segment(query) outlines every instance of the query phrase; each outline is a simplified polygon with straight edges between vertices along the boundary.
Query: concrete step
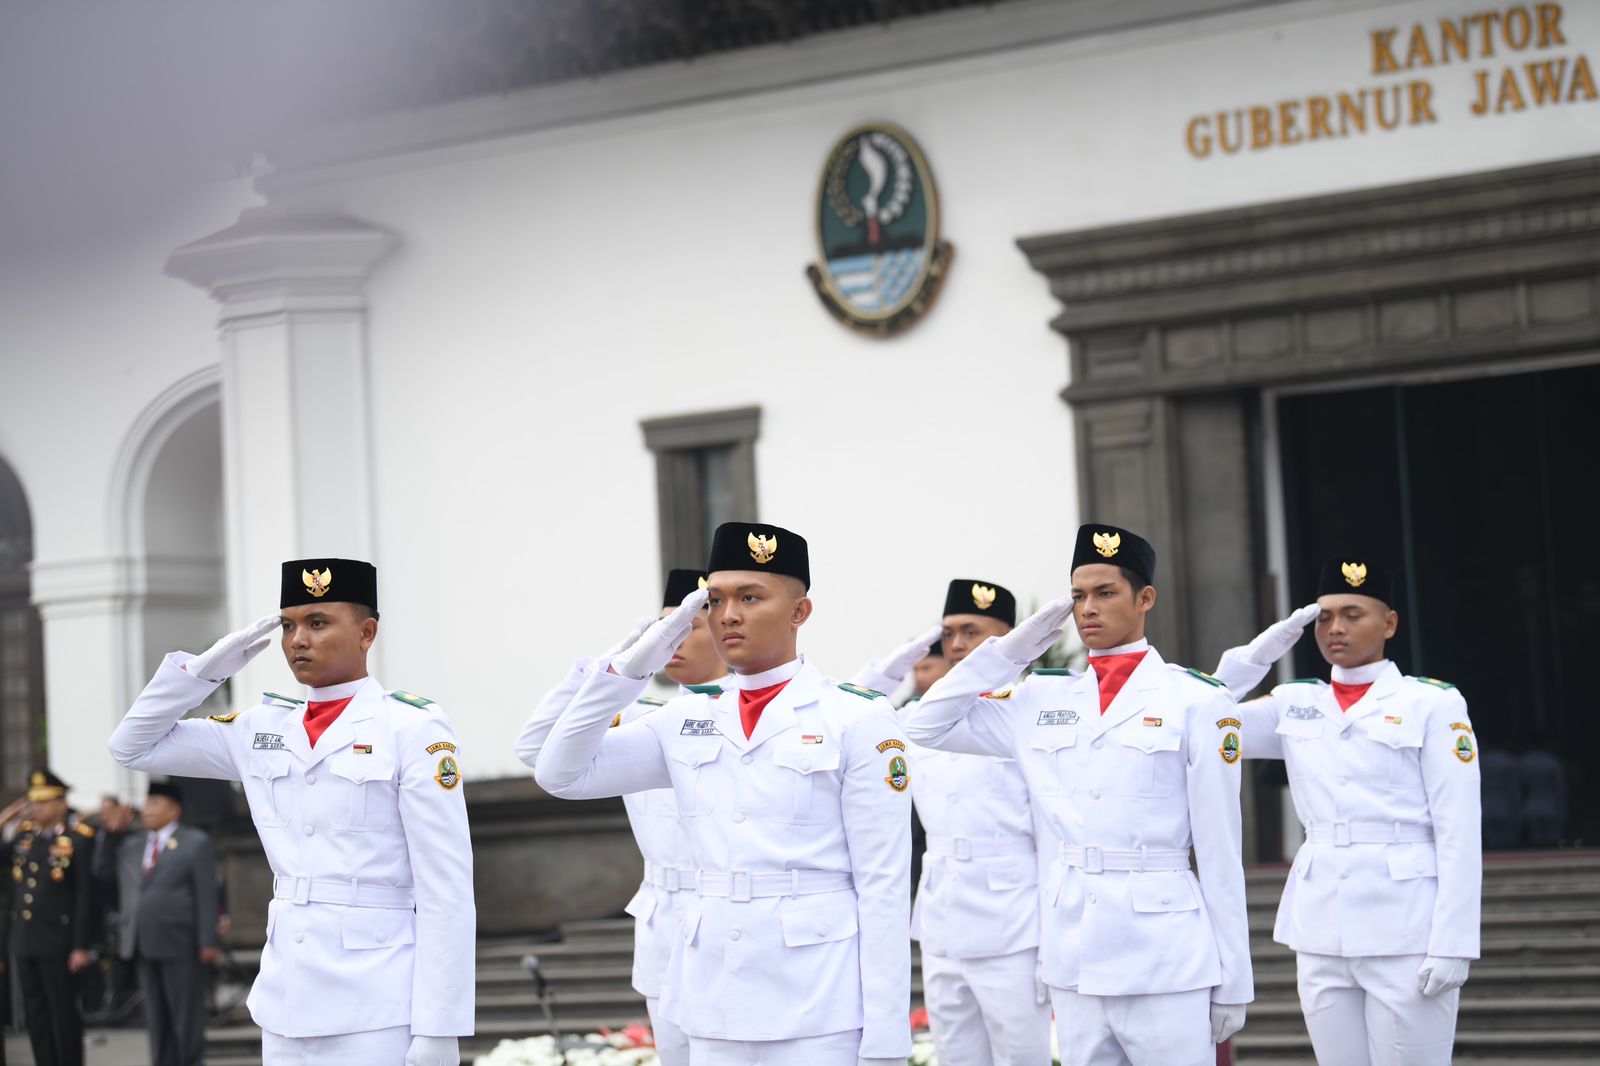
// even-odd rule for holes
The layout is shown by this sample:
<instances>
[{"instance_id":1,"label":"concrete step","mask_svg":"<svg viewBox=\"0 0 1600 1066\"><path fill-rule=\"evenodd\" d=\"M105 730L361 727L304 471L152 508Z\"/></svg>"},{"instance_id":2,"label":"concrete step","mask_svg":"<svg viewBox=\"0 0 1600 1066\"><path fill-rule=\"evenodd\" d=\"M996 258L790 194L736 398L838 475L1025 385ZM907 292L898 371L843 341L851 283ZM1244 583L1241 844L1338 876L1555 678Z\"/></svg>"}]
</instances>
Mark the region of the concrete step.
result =
<instances>
[{"instance_id":1,"label":"concrete step","mask_svg":"<svg viewBox=\"0 0 1600 1066\"><path fill-rule=\"evenodd\" d=\"M1458 1031L1453 1057L1453 1062L1515 1062L1519 1064L1555 1061L1593 1061L1600 1052L1600 1031L1542 1032L1506 1029L1482 1031ZM1253 1027L1247 1023L1246 1029L1233 1038L1236 1062L1243 1066L1315 1066L1309 1038L1302 1033L1266 1034L1252 1031Z\"/></svg>"}]
</instances>

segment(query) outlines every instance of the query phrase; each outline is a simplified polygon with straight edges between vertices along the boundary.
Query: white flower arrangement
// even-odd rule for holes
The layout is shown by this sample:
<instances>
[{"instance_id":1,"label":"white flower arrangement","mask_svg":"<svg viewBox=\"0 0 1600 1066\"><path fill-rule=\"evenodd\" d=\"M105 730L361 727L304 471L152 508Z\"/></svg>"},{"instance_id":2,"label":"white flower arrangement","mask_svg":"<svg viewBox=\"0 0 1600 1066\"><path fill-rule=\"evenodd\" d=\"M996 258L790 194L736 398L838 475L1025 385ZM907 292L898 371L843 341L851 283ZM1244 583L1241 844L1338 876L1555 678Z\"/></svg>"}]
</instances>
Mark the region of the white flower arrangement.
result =
<instances>
[{"instance_id":1,"label":"white flower arrangement","mask_svg":"<svg viewBox=\"0 0 1600 1066\"><path fill-rule=\"evenodd\" d=\"M654 1047L637 1043L635 1037L622 1033L597 1034L568 1039L565 1060L556 1040L550 1036L539 1036L517 1040L503 1039L490 1053L475 1058L473 1066L660 1066ZM914 1033L909 1066L939 1066L932 1036L926 1030ZM1059 1066L1059 1053L1055 1047L1055 1036L1052 1026L1052 1057Z\"/></svg>"}]
</instances>

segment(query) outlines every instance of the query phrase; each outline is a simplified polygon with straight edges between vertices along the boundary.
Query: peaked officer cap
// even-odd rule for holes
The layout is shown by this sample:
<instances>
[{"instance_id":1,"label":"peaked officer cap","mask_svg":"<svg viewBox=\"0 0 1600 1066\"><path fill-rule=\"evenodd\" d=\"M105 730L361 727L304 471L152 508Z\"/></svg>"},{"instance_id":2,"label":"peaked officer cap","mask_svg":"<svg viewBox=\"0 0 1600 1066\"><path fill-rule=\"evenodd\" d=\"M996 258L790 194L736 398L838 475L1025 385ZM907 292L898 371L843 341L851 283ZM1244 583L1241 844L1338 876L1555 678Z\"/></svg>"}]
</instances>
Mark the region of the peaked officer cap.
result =
<instances>
[{"instance_id":1,"label":"peaked officer cap","mask_svg":"<svg viewBox=\"0 0 1600 1066\"><path fill-rule=\"evenodd\" d=\"M1079 527L1071 563L1072 571L1083 565L1107 564L1117 566L1138 575L1145 583L1153 585L1156 566L1156 553L1149 542L1131 531L1110 525L1087 524Z\"/></svg>"},{"instance_id":2,"label":"peaked officer cap","mask_svg":"<svg viewBox=\"0 0 1600 1066\"><path fill-rule=\"evenodd\" d=\"M27 797L30 802L41 802L64 798L69 787L61 778L48 768L41 768L31 772Z\"/></svg>"},{"instance_id":3,"label":"peaked officer cap","mask_svg":"<svg viewBox=\"0 0 1600 1066\"><path fill-rule=\"evenodd\" d=\"M1016 622L1016 601L1014 595L1004 587L997 584L965 578L951 580L948 587L942 617L957 615L978 615L993 618L1010 627Z\"/></svg>"},{"instance_id":4,"label":"peaked officer cap","mask_svg":"<svg viewBox=\"0 0 1600 1066\"><path fill-rule=\"evenodd\" d=\"M1364 595L1381 601L1391 608L1395 602L1395 582L1393 573L1384 565L1374 561L1368 555L1337 555L1325 561L1318 573L1316 596L1344 594Z\"/></svg>"},{"instance_id":5,"label":"peaked officer cap","mask_svg":"<svg viewBox=\"0 0 1600 1066\"><path fill-rule=\"evenodd\" d=\"M706 587L706 571L691 569L671 569L668 574L665 585L662 608L674 608L679 606L686 597L695 591Z\"/></svg>"},{"instance_id":6,"label":"peaked officer cap","mask_svg":"<svg viewBox=\"0 0 1600 1066\"><path fill-rule=\"evenodd\" d=\"M282 564L280 609L312 605L328 602L347 602L367 606L376 617L378 610L376 568L368 562L335 558L310 558L287 561Z\"/></svg>"},{"instance_id":7,"label":"peaked officer cap","mask_svg":"<svg viewBox=\"0 0 1600 1066\"><path fill-rule=\"evenodd\" d=\"M808 547L804 538L784 528L766 524L746 522L729 522L721 525L715 530L707 566L707 574L719 571L754 571L774 573L798 578L809 591L810 583Z\"/></svg>"}]
</instances>

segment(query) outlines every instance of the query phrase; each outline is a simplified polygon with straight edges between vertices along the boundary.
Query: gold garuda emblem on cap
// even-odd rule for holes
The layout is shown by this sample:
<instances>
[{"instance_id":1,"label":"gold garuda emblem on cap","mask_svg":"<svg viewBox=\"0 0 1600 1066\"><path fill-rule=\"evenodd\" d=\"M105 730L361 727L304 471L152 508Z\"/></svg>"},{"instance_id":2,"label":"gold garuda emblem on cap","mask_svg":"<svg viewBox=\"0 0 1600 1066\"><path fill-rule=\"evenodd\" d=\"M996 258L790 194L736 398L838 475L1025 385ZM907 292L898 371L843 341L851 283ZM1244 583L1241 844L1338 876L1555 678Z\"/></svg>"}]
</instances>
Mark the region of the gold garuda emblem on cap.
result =
<instances>
[{"instance_id":1,"label":"gold garuda emblem on cap","mask_svg":"<svg viewBox=\"0 0 1600 1066\"><path fill-rule=\"evenodd\" d=\"M324 568L319 575L317 571L302 570L302 580L307 590L313 597L320 598L330 590L332 577L331 568Z\"/></svg>"},{"instance_id":2,"label":"gold garuda emblem on cap","mask_svg":"<svg viewBox=\"0 0 1600 1066\"><path fill-rule=\"evenodd\" d=\"M1106 558L1111 558L1117 554L1120 548L1120 534L1113 532L1109 533L1097 532L1093 534L1093 542L1097 553Z\"/></svg>"},{"instance_id":3,"label":"gold garuda emblem on cap","mask_svg":"<svg viewBox=\"0 0 1600 1066\"><path fill-rule=\"evenodd\" d=\"M45 785L45 778L43 774L39 772L34 772L31 777L30 782L31 786L36 787Z\"/></svg>"},{"instance_id":4,"label":"gold garuda emblem on cap","mask_svg":"<svg viewBox=\"0 0 1600 1066\"><path fill-rule=\"evenodd\" d=\"M777 536L769 537L752 532L748 535L747 542L752 559L759 564L769 563L775 555L778 547Z\"/></svg>"},{"instance_id":5,"label":"gold garuda emblem on cap","mask_svg":"<svg viewBox=\"0 0 1600 1066\"><path fill-rule=\"evenodd\" d=\"M994 604L997 594L995 589L975 583L972 587L971 592L973 601L979 610L987 610Z\"/></svg>"},{"instance_id":6,"label":"gold garuda emblem on cap","mask_svg":"<svg viewBox=\"0 0 1600 1066\"><path fill-rule=\"evenodd\" d=\"M1341 571L1348 585L1353 588L1358 588L1363 585L1367 577L1367 568L1365 564L1359 563L1343 562L1341 566Z\"/></svg>"}]
</instances>

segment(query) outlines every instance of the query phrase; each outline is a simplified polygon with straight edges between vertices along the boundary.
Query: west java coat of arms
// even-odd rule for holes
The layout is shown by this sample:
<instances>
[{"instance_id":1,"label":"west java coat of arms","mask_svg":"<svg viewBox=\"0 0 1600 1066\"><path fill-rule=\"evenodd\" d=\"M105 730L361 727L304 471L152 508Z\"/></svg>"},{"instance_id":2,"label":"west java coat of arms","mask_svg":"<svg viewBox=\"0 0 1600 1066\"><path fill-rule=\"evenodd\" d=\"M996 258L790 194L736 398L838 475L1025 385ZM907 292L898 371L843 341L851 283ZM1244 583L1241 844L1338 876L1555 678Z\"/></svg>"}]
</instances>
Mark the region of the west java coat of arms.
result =
<instances>
[{"instance_id":1,"label":"west java coat of arms","mask_svg":"<svg viewBox=\"0 0 1600 1066\"><path fill-rule=\"evenodd\" d=\"M954 250L950 242L940 240L938 201L931 171L916 143L904 130L886 123L867 123L848 132L835 144L824 167L817 198L816 232L821 260L806 270L826 308L848 326L880 337L896 334L916 322L931 306L947 274Z\"/></svg>"}]
</instances>

